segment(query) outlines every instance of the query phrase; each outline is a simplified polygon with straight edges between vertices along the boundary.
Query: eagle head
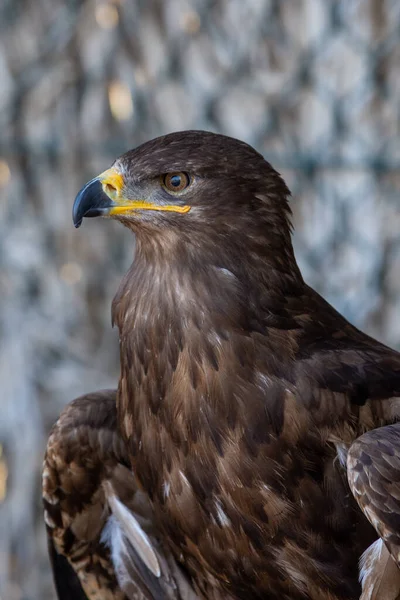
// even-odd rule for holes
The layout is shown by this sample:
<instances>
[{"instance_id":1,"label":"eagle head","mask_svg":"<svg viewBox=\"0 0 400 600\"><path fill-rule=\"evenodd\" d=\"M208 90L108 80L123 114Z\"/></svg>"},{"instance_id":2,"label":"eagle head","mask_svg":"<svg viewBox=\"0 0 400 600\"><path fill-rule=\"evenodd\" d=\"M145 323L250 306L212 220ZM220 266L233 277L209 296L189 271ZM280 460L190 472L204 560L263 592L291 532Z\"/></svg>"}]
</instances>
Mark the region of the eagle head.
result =
<instances>
[{"instance_id":1,"label":"eagle head","mask_svg":"<svg viewBox=\"0 0 400 600\"><path fill-rule=\"evenodd\" d=\"M141 230L177 229L194 235L197 229L217 229L222 233L243 233L250 227L253 231L267 224L272 228L289 231L289 210L287 200L289 192L282 178L262 156L246 143L226 136L202 131L184 131L166 135L147 142L119 157L111 167L85 185L76 198L73 209L73 219L76 227L80 226L84 217L105 216L117 219L140 235Z\"/></svg>"}]
</instances>

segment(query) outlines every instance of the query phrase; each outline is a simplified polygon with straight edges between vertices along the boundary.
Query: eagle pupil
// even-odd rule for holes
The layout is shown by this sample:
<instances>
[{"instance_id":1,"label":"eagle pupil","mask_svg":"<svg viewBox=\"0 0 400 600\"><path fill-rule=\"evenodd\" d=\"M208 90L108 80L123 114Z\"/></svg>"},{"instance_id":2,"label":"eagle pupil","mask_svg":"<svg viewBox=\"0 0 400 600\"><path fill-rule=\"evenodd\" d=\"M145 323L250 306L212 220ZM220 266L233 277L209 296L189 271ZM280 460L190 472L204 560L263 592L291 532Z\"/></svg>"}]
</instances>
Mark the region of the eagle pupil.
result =
<instances>
[{"instance_id":1,"label":"eagle pupil","mask_svg":"<svg viewBox=\"0 0 400 600\"><path fill-rule=\"evenodd\" d=\"M174 175L170 177L170 182L173 187L179 187L181 184L181 176L179 175Z\"/></svg>"}]
</instances>

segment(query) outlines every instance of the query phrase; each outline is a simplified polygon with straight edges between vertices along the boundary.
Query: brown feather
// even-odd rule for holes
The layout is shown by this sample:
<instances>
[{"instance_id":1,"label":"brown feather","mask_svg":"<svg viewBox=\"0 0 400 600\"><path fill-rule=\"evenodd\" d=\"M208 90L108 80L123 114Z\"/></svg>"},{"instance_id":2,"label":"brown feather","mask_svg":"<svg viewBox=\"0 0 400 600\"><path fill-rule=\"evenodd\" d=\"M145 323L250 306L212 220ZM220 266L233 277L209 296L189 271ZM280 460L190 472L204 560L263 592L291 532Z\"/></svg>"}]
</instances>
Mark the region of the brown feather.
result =
<instances>
[{"instance_id":1,"label":"brown feather","mask_svg":"<svg viewBox=\"0 0 400 600\"><path fill-rule=\"evenodd\" d=\"M385 543L396 563L400 568L400 423L376 429L361 436L350 448L347 460L349 482L353 493L362 510Z\"/></svg>"},{"instance_id":2,"label":"brown feather","mask_svg":"<svg viewBox=\"0 0 400 600\"><path fill-rule=\"evenodd\" d=\"M399 600L400 596L400 571L382 540L378 540L362 555L360 567L362 580L362 593L359 600Z\"/></svg>"},{"instance_id":3,"label":"brown feather","mask_svg":"<svg viewBox=\"0 0 400 600\"><path fill-rule=\"evenodd\" d=\"M138 487L129 465L129 458L116 424L116 392L107 390L80 397L67 406L54 427L49 439L43 470L43 497L50 552L59 600L150 600L154 598L176 600L196 600L198 597L189 580L159 540L148 498ZM215 596L215 600L221 600L221 596Z\"/></svg>"}]
</instances>

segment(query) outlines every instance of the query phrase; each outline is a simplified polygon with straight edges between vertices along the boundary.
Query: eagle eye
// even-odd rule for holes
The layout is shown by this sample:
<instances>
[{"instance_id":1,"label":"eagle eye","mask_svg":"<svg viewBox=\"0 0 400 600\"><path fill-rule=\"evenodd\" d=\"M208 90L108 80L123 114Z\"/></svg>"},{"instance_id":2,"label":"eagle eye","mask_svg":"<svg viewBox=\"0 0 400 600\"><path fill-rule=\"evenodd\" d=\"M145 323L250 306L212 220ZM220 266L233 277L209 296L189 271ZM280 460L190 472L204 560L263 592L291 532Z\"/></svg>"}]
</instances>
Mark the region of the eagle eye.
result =
<instances>
[{"instance_id":1,"label":"eagle eye","mask_svg":"<svg viewBox=\"0 0 400 600\"><path fill-rule=\"evenodd\" d=\"M191 183L190 178L188 174L184 172L172 172L164 175L162 179L162 184L165 189L170 193L179 193L186 189Z\"/></svg>"}]
</instances>

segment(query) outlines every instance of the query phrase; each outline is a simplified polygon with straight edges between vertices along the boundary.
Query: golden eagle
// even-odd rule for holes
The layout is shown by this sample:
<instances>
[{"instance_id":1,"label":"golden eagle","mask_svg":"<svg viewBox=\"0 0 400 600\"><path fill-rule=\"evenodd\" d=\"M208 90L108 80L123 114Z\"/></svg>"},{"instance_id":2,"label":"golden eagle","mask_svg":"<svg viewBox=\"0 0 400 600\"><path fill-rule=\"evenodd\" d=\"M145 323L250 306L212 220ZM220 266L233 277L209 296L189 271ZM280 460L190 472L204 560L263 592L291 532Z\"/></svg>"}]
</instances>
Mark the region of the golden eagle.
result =
<instances>
[{"instance_id":1,"label":"golden eagle","mask_svg":"<svg viewBox=\"0 0 400 600\"><path fill-rule=\"evenodd\" d=\"M85 591L89 598L119 598L124 581L154 598L183 597L282 600L317 600L394 599L400 597L400 425L400 355L356 329L303 281L292 250L288 188L278 173L251 146L237 140L207 132L191 131L170 134L146 143L116 160L111 168L89 182L77 196L72 213L77 228L85 217L108 216L119 220L136 235L136 256L113 301L113 321L119 327L121 375L114 408L114 394L95 396L70 404L50 438L45 467L45 505L54 564L59 582L63 580L62 568L72 567L84 584L83 565L89 564L90 577L99 582L103 571L118 592ZM134 501L139 492L146 502L147 530ZM87 416L86 433L78 434Z\"/></svg>"}]
</instances>

